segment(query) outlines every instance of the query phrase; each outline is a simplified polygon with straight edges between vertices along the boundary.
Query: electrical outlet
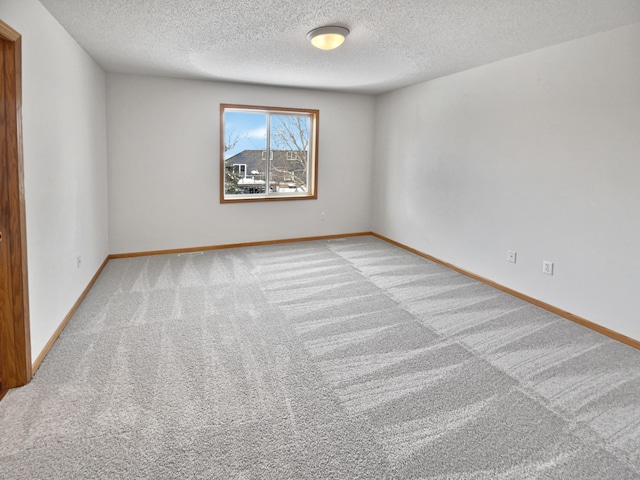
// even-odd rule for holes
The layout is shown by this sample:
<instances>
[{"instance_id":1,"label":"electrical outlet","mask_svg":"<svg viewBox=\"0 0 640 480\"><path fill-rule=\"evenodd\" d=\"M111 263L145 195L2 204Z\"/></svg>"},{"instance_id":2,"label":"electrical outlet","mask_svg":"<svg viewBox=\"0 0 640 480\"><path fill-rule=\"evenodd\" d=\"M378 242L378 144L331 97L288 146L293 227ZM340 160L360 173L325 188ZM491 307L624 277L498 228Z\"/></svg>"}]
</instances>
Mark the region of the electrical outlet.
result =
<instances>
[{"instance_id":1,"label":"electrical outlet","mask_svg":"<svg viewBox=\"0 0 640 480\"><path fill-rule=\"evenodd\" d=\"M508 250L507 261L511 263L516 263L517 252L512 250Z\"/></svg>"},{"instance_id":2,"label":"electrical outlet","mask_svg":"<svg viewBox=\"0 0 640 480\"><path fill-rule=\"evenodd\" d=\"M554 266L553 262L544 260L543 263L543 270L542 268L543 273L550 275L553 275L553 266Z\"/></svg>"},{"instance_id":3,"label":"electrical outlet","mask_svg":"<svg viewBox=\"0 0 640 480\"><path fill-rule=\"evenodd\" d=\"M325 212L321 212L320 215L320 220L323 221L325 220L326 216Z\"/></svg>"},{"instance_id":4,"label":"electrical outlet","mask_svg":"<svg viewBox=\"0 0 640 480\"><path fill-rule=\"evenodd\" d=\"M82 260L81 256L77 256L76 263L77 261L77 269L80 269L82 261Z\"/></svg>"}]
</instances>

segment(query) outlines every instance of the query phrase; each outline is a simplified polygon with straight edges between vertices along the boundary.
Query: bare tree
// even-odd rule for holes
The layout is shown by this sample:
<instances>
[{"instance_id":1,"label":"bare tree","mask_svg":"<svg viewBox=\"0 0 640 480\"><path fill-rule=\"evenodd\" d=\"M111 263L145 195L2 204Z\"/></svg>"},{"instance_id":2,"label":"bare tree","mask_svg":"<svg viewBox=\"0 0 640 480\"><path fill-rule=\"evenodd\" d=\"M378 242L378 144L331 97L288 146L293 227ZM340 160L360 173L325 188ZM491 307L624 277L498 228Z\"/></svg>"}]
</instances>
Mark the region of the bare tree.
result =
<instances>
[{"instance_id":1,"label":"bare tree","mask_svg":"<svg viewBox=\"0 0 640 480\"><path fill-rule=\"evenodd\" d=\"M233 165L229 160L225 160L225 193L230 194L235 194L242 193L241 189L237 186L240 179L239 173L234 170ZM246 132L238 133L233 129L229 129L225 128L225 134L224 151L225 153L235 148L239 142L247 137Z\"/></svg>"},{"instance_id":2,"label":"bare tree","mask_svg":"<svg viewBox=\"0 0 640 480\"><path fill-rule=\"evenodd\" d=\"M272 171L278 172L284 180L294 183L297 189L306 189L308 178L308 153L310 134L310 123L307 117L292 115L273 115L271 119L271 150L281 150L282 152L278 161L274 161L271 166Z\"/></svg>"}]
</instances>

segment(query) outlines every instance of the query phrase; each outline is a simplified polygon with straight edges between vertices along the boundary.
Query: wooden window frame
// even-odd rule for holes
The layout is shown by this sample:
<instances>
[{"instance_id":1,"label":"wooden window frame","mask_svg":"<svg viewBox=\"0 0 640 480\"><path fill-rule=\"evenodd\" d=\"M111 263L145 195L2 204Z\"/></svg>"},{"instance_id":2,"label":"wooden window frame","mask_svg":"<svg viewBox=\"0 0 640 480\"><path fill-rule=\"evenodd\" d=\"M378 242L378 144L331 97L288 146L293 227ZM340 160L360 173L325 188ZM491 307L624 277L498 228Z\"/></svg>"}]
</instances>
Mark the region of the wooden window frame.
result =
<instances>
[{"instance_id":1,"label":"wooden window frame","mask_svg":"<svg viewBox=\"0 0 640 480\"><path fill-rule=\"evenodd\" d=\"M319 110L313 109L278 107L232 104L220 104L220 203L266 202L273 201L312 200L317 199L318 185L318 156L319 134ZM310 131L310 143L309 152L312 157L309 161L308 184L307 183L308 192L303 194L297 193L291 193L269 194L267 185L267 192L263 195L256 194L238 195L236 199L231 196L225 195L225 115L226 110L237 110L251 112L300 114L309 116L311 120ZM273 149L270 154L273 155Z\"/></svg>"}]
</instances>

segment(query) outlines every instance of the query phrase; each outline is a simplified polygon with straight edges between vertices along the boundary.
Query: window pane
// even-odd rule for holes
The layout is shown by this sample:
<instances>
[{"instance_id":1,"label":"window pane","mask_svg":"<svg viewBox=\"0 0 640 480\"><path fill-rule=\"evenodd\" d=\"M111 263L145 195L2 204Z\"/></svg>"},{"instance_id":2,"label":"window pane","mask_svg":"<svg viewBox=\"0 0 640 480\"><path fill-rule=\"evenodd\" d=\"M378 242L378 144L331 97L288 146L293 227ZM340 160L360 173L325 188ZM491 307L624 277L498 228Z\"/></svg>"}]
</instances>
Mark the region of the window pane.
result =
<instances>
[{"instance_id":1,"label":"window pane","mask_svg":"<svg viewBox=\"0 0 640 480\"><path fill-rule=\"evenodd\" d=\"M220 190L222 203L230 202L311 199L317 199L317 160L318 110L221 104L221 160Z\"/></svg>"},{"instance_id":2,"label":"window pane","mask_svg":"<svg viewBox=\"0 0 640 480\"><path fill-rule=\"evenodd\" d=\"M270 146L273 156L270 168L271 190L280 193L308 192L309 176L310 121L309 116L293 115L270 114Z\"/></svg>"},{"instance_id":3,"label":"window pane","mask_svg":"<svg viewBox=\"0 0 640 480\"><path fill-rule=\"evenodd\" d=\"M264 195L266 191L266 156L267 144L266 140L267 132L267 114L259 112L225 111L224 119L225 196L243 195Z\"/></svg>"}]
</instances>

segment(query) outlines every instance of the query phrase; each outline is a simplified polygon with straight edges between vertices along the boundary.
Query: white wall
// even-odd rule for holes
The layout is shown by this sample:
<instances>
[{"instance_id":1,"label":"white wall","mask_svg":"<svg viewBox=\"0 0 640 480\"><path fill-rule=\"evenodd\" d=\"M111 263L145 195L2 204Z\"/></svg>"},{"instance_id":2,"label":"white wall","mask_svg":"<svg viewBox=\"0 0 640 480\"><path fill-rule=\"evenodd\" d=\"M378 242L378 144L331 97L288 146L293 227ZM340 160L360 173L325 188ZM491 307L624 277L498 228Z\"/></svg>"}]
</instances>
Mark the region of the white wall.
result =
<instances>
[{"instance_id":1,"label":"white wall","mask_svg":"<svg viewBox=\"0 0 640 480\"><path fill-rule=\"evenodd\" d=\"M640 285L640 23L549 48L386 94L377 102L373 231L636 339L640 339L640 325L637 301ZM540 273L543 258L556 263L553 277ZM506 263L507 249L518 250L517 265Z\"/></svg>"},{"instance_id":2,"label":"white wall","mask_svg":"<svg viewBox=\"0 0 640 480\"><path fill-rule=\"evenodd\" d=\"M32 357L36 359L108 254L108 234L106 146L105 74L36 0L3 0L0 4L0 18L22 35L23 121L23 135L27 229L27 243ZM76 267L76 256L82 256L81 268Z\"/></svg>"},{"instance_id":3,"label":"white wall","mask_svg":"<svg viewBox=\"0 0 640 480\"><path fill-rule=\"evenodd\" d=\"M107 74L107 101L109 168L110 253L123 253L360 232L370 230L371 168L374 116L374 98L369 96L186 80L118 74ZM234 204L219 204L219 131L220 103L226 103L320 109L318 199ZM326 220L320 221L320 212L326 212Z\"/></svg>"}]
</instances>

